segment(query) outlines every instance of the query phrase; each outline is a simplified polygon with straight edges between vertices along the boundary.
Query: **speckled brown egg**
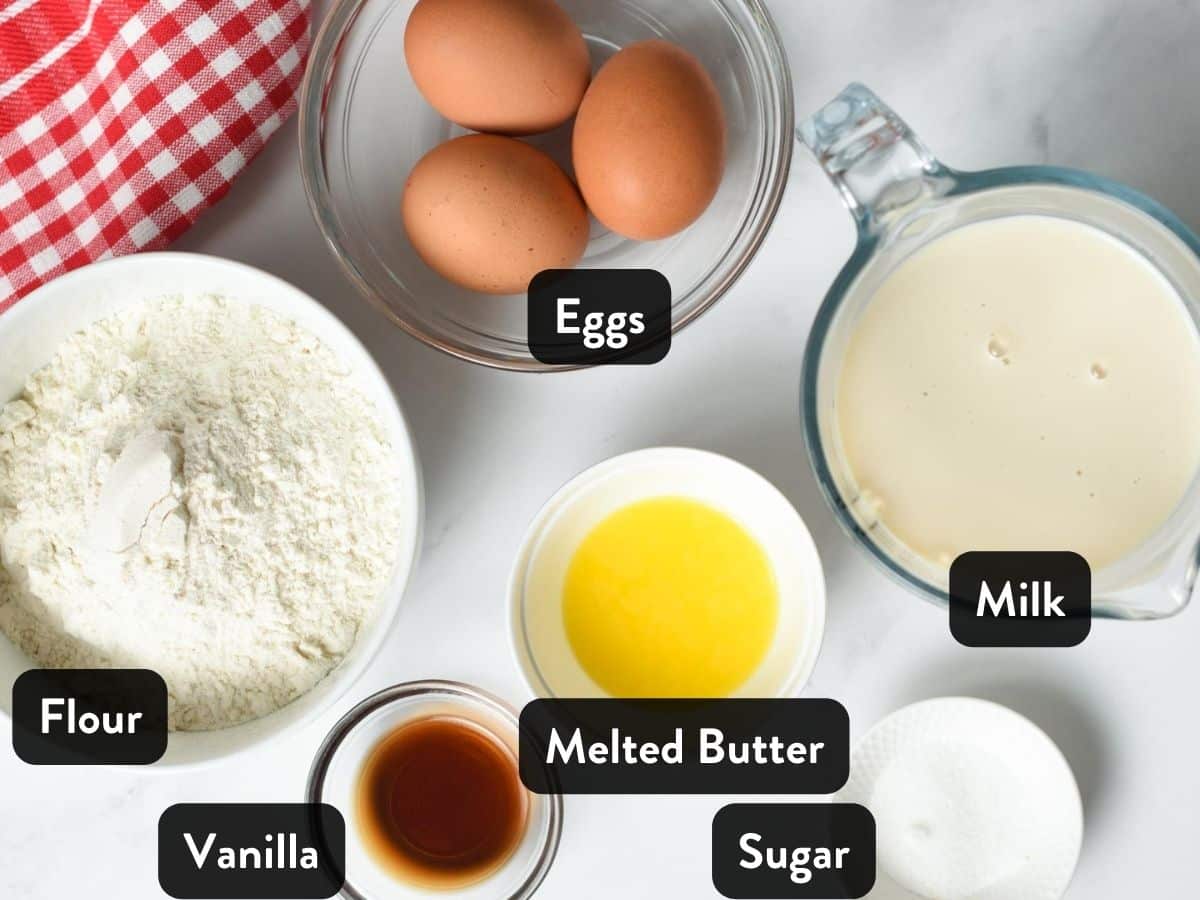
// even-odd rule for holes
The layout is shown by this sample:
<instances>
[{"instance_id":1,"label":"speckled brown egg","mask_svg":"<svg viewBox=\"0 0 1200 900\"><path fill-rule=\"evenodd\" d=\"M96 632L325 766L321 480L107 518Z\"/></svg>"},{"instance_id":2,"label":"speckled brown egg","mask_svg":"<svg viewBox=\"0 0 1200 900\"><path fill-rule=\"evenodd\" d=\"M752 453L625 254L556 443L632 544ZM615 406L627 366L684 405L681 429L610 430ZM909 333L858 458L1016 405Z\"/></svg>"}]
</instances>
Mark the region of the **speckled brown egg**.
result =
<instances>
[{"instance_id":1,"label":"speckled brown egg","mask_svg":"<svg viewBox=\"0 0 1200 900\"><path fill-rule=\"evenodd\" d=\"M575 174L584 197L593 214L609 229L632 239L655 240L675 234L695 221L707 209L719 186L724 169L726 128L720 97L712 79L695 57L680 47L659 39L632 44L612 57L597 73L578 110L572 145Z\"/></svg>"},{"instance_id":2,"label":"speckled brown egg","mask_svg":"<svg viewBox=\"0 0 1200 900\"><path fill-rule=\"evenodd\" d=\"M488 294L524 293L533 275L546 268L570 268L578 262L587 246L589 226L587 213L577 188L559 166L543 152L517 139L491 135L466 135L441 144L425 155L413 168L406 183L402 200L402 215L407 234L418 255L436 272L458 285Z\"/></svg>"},{"instance_id":3,"label":"speckled brown egg","mask_svg":"<svg viewBox=\"0 0 1200 900\"><path fill-rule=\"evenodd\" d=\"M452 121L473 130L512 135L530 134L555 128L575 114L590 80L590 61L584 39L571 18L552 0L420 0L409 16L404 37L404 51L409 70L420 92L437 111Z\"/></svg>"}]
</instances>

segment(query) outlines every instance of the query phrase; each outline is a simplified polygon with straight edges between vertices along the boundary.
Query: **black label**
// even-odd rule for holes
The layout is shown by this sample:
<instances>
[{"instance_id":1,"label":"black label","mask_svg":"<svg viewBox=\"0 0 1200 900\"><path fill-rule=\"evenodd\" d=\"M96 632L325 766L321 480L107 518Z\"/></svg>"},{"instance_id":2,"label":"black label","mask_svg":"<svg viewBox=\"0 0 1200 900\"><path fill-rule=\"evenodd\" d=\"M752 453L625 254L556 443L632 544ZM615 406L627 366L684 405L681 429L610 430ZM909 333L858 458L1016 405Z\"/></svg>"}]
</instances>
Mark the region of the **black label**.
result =
<instances>
[{"instance_id":1,"label":"black label","mask_svg":"<svg viewBox=\"0 0 1200 900\"><path fill-rule=\"evenodd\" d=\"M148 764L159 760L167 748L167 689L164 680L155 672L142 669L39 669L23 672L13 684L13 748L18 757L28 763L41 765Z\"/></svg>"},{"instance_id":2,"label":"black label","mask_svg":"<svg viewBox=\"0 0 1200 900\"><path fill-rule=\"evenodd\" d=\"M283 900L333 897L343 886L345 867L345 822L339 810L327 804L285 803L276 804L179 804L169 807L158 820L158 871L160 887L174 898L204 898L208 900Z\"/></svg>"},{"instance_id":3,"label":"black label","mask_svg":"<svg viewBox=\"0 0 1200 900\"><path fill-rule=\"evenodd\" d=\"M578 700L536 700L525 707L520 716L519 758L521 779L535 793L602 794L831 793L843 787L849 775L849 718L841 703L828 699L626 700L586 699Z\"/></svg>"},{"instance_id":4,"label":"black label","mask_svg":"<svg viewBox=\"0 0 1200 900\"><path fill-rule=\"evenodd\" d=\"M875 883L875 822L869 810L857 804L731 804L718 811L712 825L712 881L717 890L728 898L829 898L862 898Z\"/></svg>"},{"instance_id":5,"label":"black label","mask_svg":"<svg viewBox=\"0 0 1200 900\"><path fill-rule=\"evenodd\" d=\"M1089 634L1091 626L1091 571L1086 559L1074 552L967 552L954 559L949 572L949 614L951 633L961 644L973 647L1069 647L1081 643Z\"/></svg>"},{"instance_id":6,"label":"black label","mask_svg":"<svg viewBox=\"0 0 1200 900\"><path fill-rule=\"evenodd\" d=\"M530 352L538 361L549 364L653 364L663 359L671 346L671 288L666 278L658 271L638 269L556 269L542 271L533 278L528 289L527 315Z\"/></svg>"}]
</instances>

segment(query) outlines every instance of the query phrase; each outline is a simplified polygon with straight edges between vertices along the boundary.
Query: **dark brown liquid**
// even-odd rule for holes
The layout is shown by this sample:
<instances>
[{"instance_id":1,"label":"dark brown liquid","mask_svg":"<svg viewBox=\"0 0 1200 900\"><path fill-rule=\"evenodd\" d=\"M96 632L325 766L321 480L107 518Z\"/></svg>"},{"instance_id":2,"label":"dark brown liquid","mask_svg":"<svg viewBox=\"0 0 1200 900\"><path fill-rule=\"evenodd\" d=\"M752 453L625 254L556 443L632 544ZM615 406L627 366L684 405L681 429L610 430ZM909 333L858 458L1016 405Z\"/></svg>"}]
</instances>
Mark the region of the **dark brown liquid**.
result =
<instances>
[{"instance_id":1,"label":"dark brown liquid","mask_svg":"<svg viewBox=\"0 0 1200 900\"><path fill-rule=\"evenodd\" d=\"M525 832L528 802L512 751L484 728L463 718L437 716L408 722L384 738L369 755L359 776L355 799L357 824L364 844L377 863L398 879L430 888L451 889L477 882L495 871L511 856Z\"/></svg>"}]
</instances>

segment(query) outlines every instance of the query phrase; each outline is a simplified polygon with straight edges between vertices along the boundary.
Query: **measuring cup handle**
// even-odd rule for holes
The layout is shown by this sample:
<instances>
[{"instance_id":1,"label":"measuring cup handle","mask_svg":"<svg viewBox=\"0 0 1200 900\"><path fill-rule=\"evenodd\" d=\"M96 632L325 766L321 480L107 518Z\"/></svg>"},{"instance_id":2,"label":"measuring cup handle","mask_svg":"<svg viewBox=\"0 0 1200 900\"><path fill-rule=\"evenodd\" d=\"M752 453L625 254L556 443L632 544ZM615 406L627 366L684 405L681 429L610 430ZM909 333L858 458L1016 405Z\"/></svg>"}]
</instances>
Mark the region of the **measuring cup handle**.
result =
<instances>
[{"instance_id":1,"label":"measuring cup handle","mask_svg":"<svg viewBox=\"0 0 1200 900\"><path fill-rule=\"evenodd\" d=\"M926 199L946 193L953 185L953 173L933 156L901 118L870 90L861 84L851 83L835 98L798 126L797 135L838 189L862 231L882 230L892 220Z\"/></svg>"}]
</instances>

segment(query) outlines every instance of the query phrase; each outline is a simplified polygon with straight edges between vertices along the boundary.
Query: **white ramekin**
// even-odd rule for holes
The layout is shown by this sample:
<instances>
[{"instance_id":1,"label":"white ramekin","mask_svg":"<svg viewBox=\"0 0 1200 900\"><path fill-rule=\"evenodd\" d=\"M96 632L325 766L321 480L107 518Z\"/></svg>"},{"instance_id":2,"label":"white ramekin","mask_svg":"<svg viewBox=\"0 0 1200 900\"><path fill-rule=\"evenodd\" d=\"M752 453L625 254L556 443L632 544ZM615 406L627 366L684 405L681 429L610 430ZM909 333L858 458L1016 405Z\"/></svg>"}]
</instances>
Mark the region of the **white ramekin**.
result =
<instances>
[{"instance_id":1,"label":"white ramekin","mask_svg":"<svg viewBox=\"0 0 1200 900\"><path fill-rule=\"evenodd\" d=\"M561 583L567 561L584 536L607 515L632 502L654 496L683 496L703 502L734 518L763 548L775 572L780 604L776 634L763 662L733 696L758 697L795 697L808 680L818 657L825 625L825 586L821 563L807 527L787 498L762 476L732 459L702 450L664 447L646 449L614 457L582 472L554 494L533 520L524 536L511 573L508 590L510 632L515 660L531 691L540 697L588 697L607 696L574 659L562 620Z\"/></svg>"}]
</instances>

